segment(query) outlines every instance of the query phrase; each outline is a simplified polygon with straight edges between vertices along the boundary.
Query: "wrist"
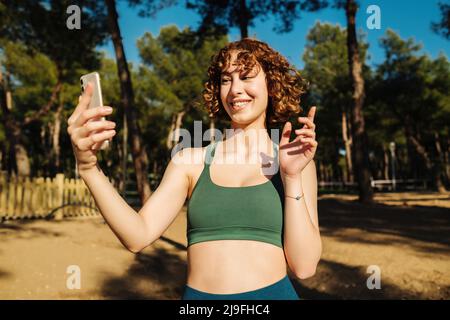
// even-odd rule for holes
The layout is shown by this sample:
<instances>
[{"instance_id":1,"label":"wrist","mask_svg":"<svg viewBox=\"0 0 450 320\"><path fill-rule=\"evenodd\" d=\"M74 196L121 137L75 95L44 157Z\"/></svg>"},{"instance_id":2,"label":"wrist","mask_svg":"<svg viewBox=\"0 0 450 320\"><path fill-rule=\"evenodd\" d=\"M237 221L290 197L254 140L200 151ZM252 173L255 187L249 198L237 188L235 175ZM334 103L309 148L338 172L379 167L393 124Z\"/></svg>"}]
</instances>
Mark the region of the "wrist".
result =
<instances>
[{"instance_id":1,"label":"wrist","mask_svg":"<svg viewBox=\"0 0 450 320\"><path fill-rule=\"evenodd\" d=\"M93 174L102 172L100 167L99 167L97 163L95 166L89 168L83 169L79 169L78 171L79 177L83 179L88 176Z\"/></svg>"},{"instance_id":2,"label":"wrist","mask_svg":"<svg viewBox=\"0 0 450 320\"><path fill-rule=\"evenodd\" d=\"M292 175L281 172L281 177L284 184L289 183L293 183L298 184L296 183L301 183L302 180L301 173L294 174Z\"/></svg>"},{"instance_id":3,"label":"wrist","mask_svg":"<svg viewBox=\"0 0 450 320\"><path fill-rule=\"evenodd\" d=\"M284 189L286 195L294 196L299 196L303 194L303 190L302 181L301 174L293 176L292 175L288 175L282 176L282 178Z\"/></svg>"}]
</instances>

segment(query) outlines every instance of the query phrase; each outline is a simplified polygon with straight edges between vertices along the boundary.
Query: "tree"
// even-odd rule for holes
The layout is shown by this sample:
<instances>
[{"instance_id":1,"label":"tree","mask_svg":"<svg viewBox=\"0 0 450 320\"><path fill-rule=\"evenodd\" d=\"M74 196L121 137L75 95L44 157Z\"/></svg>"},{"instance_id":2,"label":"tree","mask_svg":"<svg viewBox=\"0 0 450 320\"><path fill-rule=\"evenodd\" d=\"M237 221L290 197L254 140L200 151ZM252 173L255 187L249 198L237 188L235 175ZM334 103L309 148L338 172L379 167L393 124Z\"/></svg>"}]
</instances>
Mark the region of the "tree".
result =
<instances>
[{"instance_id":1,"label":"tree","mask_svg":"<svg viewBox=\"0 0 450 320\"><path fill-rule=\"evenodd\" d=\"M119 78L120 82L121 100L121 104L125 111L127 122L127 126L129 130L129 137L131 141L131 149L135 170L138 191L141 201L143 205L150 196L151 192L147 177L148 167L148 157L143 143L141 139L141 131L139 126L137 120L134 102L134 95L132 82L123 46L122 39L118 22L118 17L115 0L105 0L108 13L108 23L115 51Z\"/></svg>"},{"instance_id":2,"label":"tree","mask_svg":"<svg viewBox=\"0 0 450 320\"><path fill-rule=\"evenodd\" d=\"M290 32L293 27L293 22L300 17L300 12L305 11L316 11L326 6L326 1L320 0L307 0L293 1L271 0L255 0L251 1L241 0L186 0L186 7L195 11L200 15L202 20L199 27L199 32L206 32L212 30L224 34L232 27L238 27L242 38L248 37L248 31L249 27L254 25L254 21L258 18L265 20L271 15L275 15L280 23L274 27L274 31L279 32Z\"/></svg>"},{"instance_id":3,"label":"tree","mask_svg":"<svg viewBox=\"0 0 450 320\"><path fill-rule=\"evenodd\" d=\"M396 119L403 129L408 148L410 163L410 174L420 174L420 163L416 163L416 154L424 165L427 175L417 177L424 178L431 175L434 189L441 192L445 192L445 185L443 177L445 173L443 169L444 162L448 162L444 157L441 144L449 134L448 127L450 120L450 107L448 93L450 89L450 65L446 57L442 55L432 62L426 55L418 56L417 52L422 48L411 39L404 41L393 30L388 30L385 37L381 38L381 44L386 53L386 60L377 69L378 84L376 89L384 105L383 113Z\"/></svg>"},{"instance_id":4,"label":"tree","mask_svg":"<svg viewBox=\"0 0 450 320\"><path fill-rule=\"evenodd\" d=\"M345 151L346 181L353 182L353 170L351 153L352 142L349 125L351 99L351 83L348 77L346 35L346 30L338 26L318 22L308 31L306 47L303 57L305 63L304 76L310 82L309 95L310 103L320 107L317 120L321 125L319 139L323 139L319 157L324 163L331 163L333 170L333 180L341 180L339 160L342 143ZM360 50L364 62L367 46L361 39Z\"/></svg>"},{"instance_id":5,"label":"tree","mask_svg":"<svg viewBox=\"0 0 450 320\"><path fill-rule=\"evenodd\" d=\"M61 98L61 92L65 83L72 84L78 81L80 68L94 69L98 64L98 55L94 48L104 40L106 33L103 27L102 18L95 1L86 1L85 6L83 30L69 30L66 26L67 15L66 10L70 4L69 0L59 1L54 0L40 1L25 0L20 2L14 1L3 1L0 11L0 19L7 23L0 25L0 36L3 48L7 41L20 42L25 46L27 55L40 53L46 55L55 66L56 77L47 101L39 106L33 105L28 107L35 112L29 112L21 121L17 120L20 114L2 104L2 120L5 126L8 137L10 153L9 170L17 171L18 175L25 176L30 174L29 158L23 140L21 132L22 128L32 125L33 122L42 121L43 117L56 105L58 109L51 121L55 122L49 127L53 136L52 150L50 154L56 165L56 170L60 169L60 157L59 138L61 130L61 117L65 102ZM3 88L10 90L11 85L6 83L3 78ZM83 42L83 46L78 45Z\"/></svg>"},{"instance_id":6,"label":"tree","mask_svg":"<svg viewBox=\"0 0 450 320\"><path fill-rule=\"evenodd\" d=\"M214 37L206 38L200 36L188 28L181 31L175 26L169 26L161 29L159 36L155 38L149 33L144 34L138 41L139 52L145 66L140 69L140 75L147 79L142 81L146 86L148 95L152 97L154 103L170 117L170 127L168 131L165 146L170 150L173 146L173 142L179 142L179 131L182 125L184 117L189 116L193 118L204 118L209 116L203 111L196 108L200 101L204 83L207 79L207 71L210 61L210 57L227 43L227 37L222 37L218 40Z\"/></svg>"},{"instance_id":7,"label":"tree","mask_svg":"<svg viewBox=\"0 0 450 320\"><path fill-rule=\"evenodd\" d=\"M433 22L431 25L432 29L435 33L439 34L447 39L450 39L450 4L440 2L438 3L441 15L441 20L438 22Z\"/></svg>"},{"instance_id":8,"label":"tree","mask_svg":"<svg viewBox=\"0 0 450 320\"><path fill-rule=\"evenodd\" d=\"M345 9L347 21L347 40L348 56L349 76L352 81L353 91L352 97L353 103L351 117L354 162L355 170L355 176L357 179L359 191L359 201L364 203L373 201L373 190L370 179L370 168L368 154L368 141L365 129L365 124L363 112L363 108L365 95L364 82L362 71L362 65L356 33L356 13L358 8L357 3L353 0L346 0L345 5Z\"/></svg>"}]
</instances>

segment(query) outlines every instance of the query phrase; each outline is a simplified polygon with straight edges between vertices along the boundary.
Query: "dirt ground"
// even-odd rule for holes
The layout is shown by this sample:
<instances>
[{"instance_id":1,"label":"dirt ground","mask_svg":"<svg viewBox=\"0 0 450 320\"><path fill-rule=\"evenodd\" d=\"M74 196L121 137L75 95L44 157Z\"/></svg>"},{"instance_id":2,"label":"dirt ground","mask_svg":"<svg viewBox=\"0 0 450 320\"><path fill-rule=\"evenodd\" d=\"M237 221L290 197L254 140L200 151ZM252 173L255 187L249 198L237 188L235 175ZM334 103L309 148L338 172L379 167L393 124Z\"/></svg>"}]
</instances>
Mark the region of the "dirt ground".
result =
<instances>
[{"instance_id":1,"label":"dirt ground","mask_svg":"<svg viewBox=\"0 0 450 320\"><path fill-rule=\"evenodd\" d=\"M305 280L291 278L300 297L307 299L450 299L450 195L431 193L387 193L376 195L377 204L369 206L355 202L356 196L346 195L324 195L319 197L319 218L323 244L323 254L315 276ZM117 239L102 218L66 218L62 220L41 220L7 221L0 224L0 299L180 299L186 279L186 213L183 209L161 239L138 255L128 252ZM370 274L366 272L369 266L377 266L381 272L381 288L369 290L366 283ZM67 279L71 277L68 267L72 265L80 266L81 289L67 289Z\"/></svg>"}]
</instances>

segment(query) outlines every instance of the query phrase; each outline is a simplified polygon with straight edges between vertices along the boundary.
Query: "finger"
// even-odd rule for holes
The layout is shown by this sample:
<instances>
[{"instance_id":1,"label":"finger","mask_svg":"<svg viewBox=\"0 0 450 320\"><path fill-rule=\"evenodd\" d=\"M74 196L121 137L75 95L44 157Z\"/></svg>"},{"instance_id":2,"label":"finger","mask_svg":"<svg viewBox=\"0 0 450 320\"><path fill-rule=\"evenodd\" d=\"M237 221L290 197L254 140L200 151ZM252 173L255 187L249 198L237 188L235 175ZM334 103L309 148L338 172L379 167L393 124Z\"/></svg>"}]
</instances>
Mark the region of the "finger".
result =
<instances>
[{"instance_id":1,"label":"finger","mask_svg":"<svg viewBox=\"0 0 450 320\"><path fill-rule=\"evenodd\" d=\"M84 110L76 120L75 124L77 125L75 126L82 126L90 120L92 119L99 118L106 116L112 113L112 108L108 106L101 106L103 107L99 107L88 109L89 110Z\"/></svg>"},{"instance_id":2,"label":"finger","mask_svg":"<svg viewBox=\"0 0 450 320\"><path fill-rule=\"evenodd\" d=\"M308 117L313 123L314 119L316 112L317 109L316 106L312 106L309 111L308 114L307 118Z\"/></svg>"},{"instance_id":3,"label":"finger","mask_svg":"<svg viewBox=\"0 0 450 320\"><path fill-rule=\"evenodd\" d=\"M90 137L91 136L105 131L114 129L116 126L115 122L104 120L100 121L93 121L88 123L84 126L78 129L76 133L77 138L81 138ZM102 145L98 143L94 145L92 149L96 149L100 147Z\"/></svg>"},{"instance_id":4,"label":"finger","mask_svg":"<svg viewBox=\"0 0 450 320\"><path fill-rule=\"evenodd\" d=\"M111 138L116 134L116 130L108 130L98 133L94 134L85 138L81 139L80 140L78 144L78 148L83 151L92 150L92 148L95 144L99 143L103 143L104 140L107 140Z\"/></svg>"},{"instance_id":5,"label":"finger","mask_svg":"<svg viewBox=\"0 0 450 320\"><path fill-rule=\"evenodd\" d=\"M315 131L314 131L310 129L299 129L295 130L296 135L302 135L310 137L315 137L316 134Z\"/></svg>"},{"instance_id":6,"label":"finger","mask_svg":"<svg viewBox=\"0 0 450 320\"><path fill-rule=\"evenodd\" d=\"M89 136L92 135L104 132L108 130L113 130L115 127L115 125L104 125L106 126L102 126L100 130L93 130ZM102 140L102 141L94 143L91 147L91 150L99 150L105 141L106 140ZM96 121L94 122L98 122L100 121ZM105 122L103 121L102 121L100 122ZM108 139L111 140L111 138ZM108 141L107 139L106 141Z\"/></svg>"},{"instance_id":7,"label":"finger","mask_svg":"<svg viewBox=\"0 0 450 320\"><path fill-rule=\"evenodd\" d=\"M304 145L307 144L312 146L313 147L317 146L317 141L315 139L311 138L306 138L300 137L299 141Z\"/></svg>"},{"instance_id":8,"label":"finger","mask_svg":"<svg viewBox=\"0 0 450 320\"><path fill-rule=\"evenodd\" d=\"M298 120L299 123L304 123L303 129L304 128L308 128L314 130L315 130L315 124L307 117L299 117Z\"/></svg>"},{"instance_id":9,"label":"finger","mask_svg":"<svg viewBox=\"0 0 450 320\"><path fill-rule=\"evenodd\" d=\"M82 130L84 129L87 130L87 133L91 133L95 131L99 131L103 130L114 129L116 125L115 122L106 120L103 120L99 121L93 121L88 123L84 126Z\"/></svg>"},{"instance_id":10,"label":"finger","mask_svg":"<svg viewBox=\"0 0 450 320\"><path fill-rule=\"evenodd\" d=\"M91 148L91 150L99 150L105 142L106 141L107 146L110 142L111 138L110 139L99 142L94 144Z\"/></svg>"},{"instance_id":11,"label":"finger","mask_svg":"<svg viewBox=\"0 0 450 320\"><path fill-rule=\"evenodd\" d=\"M68 120L73 122L77 120L78 117L79 119L80 114L88 108L93 92L93 87L91 83L88 83L84 91L84 92L79 99L79 102L72 115Z\"/></svg>"},{"instance_id":12,"label":"finger","mask_svg":"<svg viewBox=\"0 0 450 320\"><path fill-rule=\"evenodd\" d=\"M282 132L281 138L280 141L280 145L283 145L289 143L290 136L292 131L292 126L290 122L288 121L287 121L284 126Z\"/></svg>"},{"instance_id":13,"label":"finger","mask_svg":"<svg viewBox=\"0 0 450 320\"><path fill-rule=\"evenodd\" d=\"M91 136L104 131L114 129L116 125L114 122L105 120L101 120L103 121L94 121L90 122L83 126L74 129L72 136L73 136L73 141L81 140L87 137L91 137Z\"/></svg>"},{"instance_id":14,"label":"finger","mask_svg":"<svg viewBox=\"0 0 450 320\"><path fill-rule=\"evenodd\" d=\"M85 110L89 107L89 103L91 102L92 95L94 91L93 85L89 82L86 86L86 87L79 101L78 105L73 113L75 119Z\"/></svg>"}]
</instances>

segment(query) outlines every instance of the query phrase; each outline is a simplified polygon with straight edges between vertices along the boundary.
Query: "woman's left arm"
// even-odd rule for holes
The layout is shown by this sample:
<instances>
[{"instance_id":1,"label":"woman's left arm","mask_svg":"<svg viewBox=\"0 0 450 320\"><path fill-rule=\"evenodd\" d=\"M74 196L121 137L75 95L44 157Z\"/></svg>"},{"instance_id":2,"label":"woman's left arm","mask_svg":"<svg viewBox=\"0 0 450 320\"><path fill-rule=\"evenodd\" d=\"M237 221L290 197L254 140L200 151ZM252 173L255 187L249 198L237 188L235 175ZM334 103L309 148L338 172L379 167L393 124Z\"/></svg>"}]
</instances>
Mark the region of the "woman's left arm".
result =
<instances>
[{"instance_id":1,"label":"woman's left arm","mask_svg":"<svg viewBox=\"0 0 450 320\"><path fill-rule=\"evenodd\" d=\"M289 267L299 279L303 279L313 276L321 256L322 248L318 219L317 202L317 182L316 167L313 159L318 145L315 139L315 125L313 121L316 107L312 107L307 117L299 117L299 122L304 124L302 129L294 130L297 136L292 142L288 142L292 131L290 122L285 124L280 144L280 167L285 195L284 218L284 250Z\"/></svg>"},{"instance_id":2,"label":"woman's left arm","mask_svg":"<svg viewBox=\"0 0 450 320\"><path fill-rule=\"evenodd\" d=\"M298 278L303 279L313 276L320 258L322 249L321 240L318 222L317 201L317 190L316 167L312 160L302 171L298 178L284 177L284 188L286 196L291 196L304 195L298 200L289 197L285 197L284 216L284 248L287 261L290 268Z\"/></svg>"}]
</instances>

